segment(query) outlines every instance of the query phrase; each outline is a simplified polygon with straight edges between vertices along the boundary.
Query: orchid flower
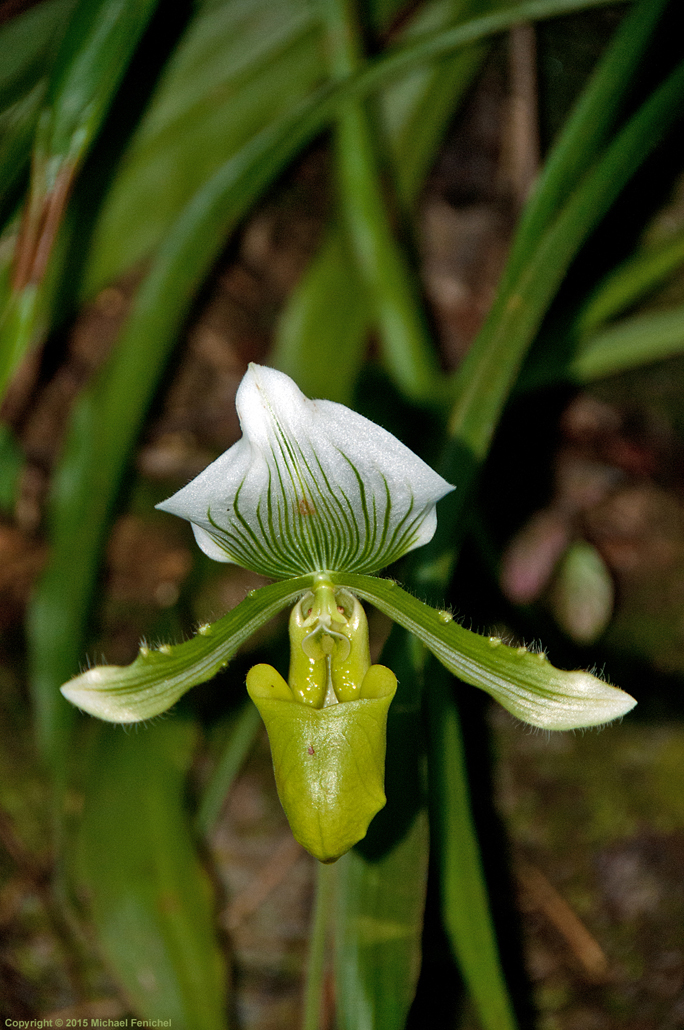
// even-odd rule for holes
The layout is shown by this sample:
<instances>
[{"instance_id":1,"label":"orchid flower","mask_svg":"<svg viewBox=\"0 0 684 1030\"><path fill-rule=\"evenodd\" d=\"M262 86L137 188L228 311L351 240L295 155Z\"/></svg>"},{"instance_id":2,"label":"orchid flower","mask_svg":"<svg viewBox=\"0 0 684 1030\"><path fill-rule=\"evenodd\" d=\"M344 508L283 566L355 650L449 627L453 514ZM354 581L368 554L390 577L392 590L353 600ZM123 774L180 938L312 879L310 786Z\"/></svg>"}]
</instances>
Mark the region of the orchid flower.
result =
<instances>
[{"instance_id":1,"label":"orchid flower","mask_svg":"<svg viewBox=\"0 0 684 1030\"><path fill-rule=\"evenodd\" d=\"M277 580L305 574L337 571L370 573L386 567L408 552L432 539L436 526L435 504L454 488L387 431L340 404L325 400L309 401L288 376L272 369L251 364L237 392L235 402L244 436L193 481L157 507L190 520L199 546L213 559L234 563Z\"/></svg>"},{"instance_id":2,"label":"orchid flower","mask_svg":"<svg viewBox=\"0 0 684 1030\"><path fill-rule=\"evenodd\" d=\"M364 836L372 818L384 804L385 729L388 709L397 686L395 674L381 665L371 665L366 617L360 600L368 601L415 635L457 677L488 692L519 719L546 729L565 729L602 724L626 713L636 704L630 696L586 672L559 672L542 655L506 645L497 637L482 637L454 623L448 612L434 610L389 581L372 575L431 539L436 529L436 504L454 488L386 430L338 403L307 399L290 378L276 370L251 364L235 396L243 437L195 479L157 507L189 520L200 548L214 560L232 562L277 581L255 591L217 623L201 626L194 638L179 645L142 649L129 667L103 666L89 669L62 687L62 694L80 708L109 722L135 722L164 712L191 687L212 677L259 627L283 609L292 606L289 627L291 654L288 682L272 667L259 664L248 673L247 688L264 721L270 738L278 792L296 838L322 861L333 861Z\"/></svg>"}]
</instances>

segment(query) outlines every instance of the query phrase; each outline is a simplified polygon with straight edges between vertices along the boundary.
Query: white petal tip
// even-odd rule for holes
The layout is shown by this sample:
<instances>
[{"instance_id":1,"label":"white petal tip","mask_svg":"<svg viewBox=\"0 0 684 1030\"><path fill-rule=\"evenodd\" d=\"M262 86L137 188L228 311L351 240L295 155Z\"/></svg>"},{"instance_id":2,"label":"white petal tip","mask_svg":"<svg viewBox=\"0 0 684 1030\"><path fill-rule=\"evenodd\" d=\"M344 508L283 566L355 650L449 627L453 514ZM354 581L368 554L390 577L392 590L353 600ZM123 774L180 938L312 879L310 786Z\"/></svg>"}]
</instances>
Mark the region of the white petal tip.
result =
<instances>
[{"instance_id":1,"label":"white petal tip","mask_svg":"<svg viewBox=\"0 0 684 1030\"><path fill-rule=\"evenodd\" d=\"M113 692L107 689L106 685L110 675L122 671L116 666L100 666L90 670L61 687L61 692L65 699L85 713L111 723L132 723L141 721L145 717L135 710L135 706L125 703Z\"/></svg>"},{"instance_id":2,"label":"white petal tip","mask_svg":"<svg viewBox=\"0 0 684 1030\"><path fill-rule=\"evenodd\" d=\"M532 711L526 707L519 714L511 706L509 710L525 721L540 728L555 731L600 727L624 716L636 706L636 700L625 692L599 679L590 673L579 671L564 674L558 692L551 697L539 700Z\"/></svg>"}]
</instances>

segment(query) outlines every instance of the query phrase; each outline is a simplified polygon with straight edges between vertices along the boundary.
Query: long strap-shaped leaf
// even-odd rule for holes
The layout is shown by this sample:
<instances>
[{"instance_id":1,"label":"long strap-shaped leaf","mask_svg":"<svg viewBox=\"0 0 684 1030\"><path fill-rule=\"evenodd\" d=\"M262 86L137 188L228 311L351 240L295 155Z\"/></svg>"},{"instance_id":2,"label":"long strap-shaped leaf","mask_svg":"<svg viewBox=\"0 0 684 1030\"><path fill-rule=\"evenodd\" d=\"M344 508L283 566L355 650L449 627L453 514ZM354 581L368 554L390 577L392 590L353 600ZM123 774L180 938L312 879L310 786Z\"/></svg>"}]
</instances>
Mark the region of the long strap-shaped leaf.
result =
<instances>
[{"instance_id":1,"label":"long strap-shaped leaf","mask_svg":"<svg viewBox=\"0 0 684 1030\"><path fill-rule=\"evenodd\" d=\"M270 353L270 364L291 376L308 397L323 397L351 405L354 385L363 361L367 337L372 323L370 303L340 218L329 227L327 236L292 295L279 322L274 344ZM487 47L474 45L435 62L392 85L379 97L383 129L393 158L396 193L410 215L447 126L482 62ZM406 30L410 38L465 17L463 0L451 0L447 3L434 2L421 7ZM394 345L383 352L389 373L397 383L406 382L418 351L409 349L410 337L405 332L394 337ZM336 353L335 375L331 377L328 352ZM432 355L420 378L425 381L434 362ZM327 349L320 348L319 340L326 339ZM392 323L401 316L398 309Z\"/></svg>"},{"instance_id":2,"label":"long strap-shaped leaf","mask_svg":"<svg viewBox=\"0 0 684 1030\"><path fill-rule=\"evenodd\" d=\"M336 150L341 204L356 263L386 350L390 355L390 366L401 375L400 386L408 397L424 400L432 395L439 378L438 364L430 342L415 286L404 254L395 241L383 195L379 162L369 116L360 101L350 100L342 104L337 121ZM358 72L362 64L362 52L357 23L357 14L352 0L320 0L326 27L332 75L339 80Z\"/></svg>"},{"instance_id":3,"label":"long strap-shaped leaf","mask_svg":"<svg viewBox=\"0 0 684 1030\"><path fill-rule=\"evenodd\" d=\"M74 12L62 43L48 87L47 97L38 117L33 152L31 181L16 245L13 275L13 289L4 312L0 313L0 397L31 342L42 297L41 286L75 175L99 130L142 34L156 8L158 0L82 0Z\"/></svg>"},{"instance_id":4,"label":"long strap-shaped leaf","mask_svg":"<svg viewBox=\"0 0 684 1030\"><path fill-rule=\"evenodd\" d=\"M501 286L503 294L554 217L565 204L569 185L579 181L607 140L617 117L627 98L632 79L655 29L669 0L640 0L625 17L575 106L562 133L543 166L533 192L520 220Z\"/></svg>"},{"instance_id":5,"label":"long strap-shaped leaf","mask_svg":"<svg viewBox=\"0 0 684 1030\"><path fill-rule=\"evenodd\" d=\"M468 986L482 1024L488 1030L502 1030L517 1026L511 998L508 992L498 950L491 942L496 941L496 931L491 912L476 830L470 805L470 792L466 789L468 778L463 737L458 710L454 704L444 670L437 667L430 679L427 707L431 745L428 754L430 788L429 799L432 829L436 854L435 863L439 870L444 925L465 981Z\"/></svg>"},{"instance_id":6,"label":"long strap-shaped leaf","mask_svg":"<svg viewBox=\"0 0 684 1030\"><path fill-rule=\"evenodd\" d=\"M196 853L184 804L183 786L197 743L196 728L182 719L164 721L137 734L126 734L114 726L93 726L97 739L89 751L83 816L77 842L79 886L85 893L103 954L133 1011L147 1021L167 1020L178 1030L226 1030L226 969L216 936L211 883Z\"/></svg>"},{"instance_id":7,"label":"long strap-shaped leaf","mask_svg":"<svg viewBox=\"0 0 684 1030\"><path fill-rule=\"evenodd\" d=\"M427 820L424 810L417 814L395 844L380 855L368 855L363 848L355 848L340 859L335 868L337 882L336 967L339 1027L360 1030L403 1028L414 996L420 965L420 948L426 885L428 853L428 831Z\"/></svg>"},{"instance_id":8,"label":"long strap-shaped leaf","mask_svg":"<svg viewBox=\"0 0 684 1030\"><path fill-rule=\"evenodd\" d=\"M521 376L520 391L535 389L560 381L588 383L601 378L638 368L644 365L680 355L684 352L684 306L678 305L670 309L644 312L616 323L576 344L574 351L565 362L552 365L541 362L530 369L530 374Z\"/></svg>"}]
</instances>

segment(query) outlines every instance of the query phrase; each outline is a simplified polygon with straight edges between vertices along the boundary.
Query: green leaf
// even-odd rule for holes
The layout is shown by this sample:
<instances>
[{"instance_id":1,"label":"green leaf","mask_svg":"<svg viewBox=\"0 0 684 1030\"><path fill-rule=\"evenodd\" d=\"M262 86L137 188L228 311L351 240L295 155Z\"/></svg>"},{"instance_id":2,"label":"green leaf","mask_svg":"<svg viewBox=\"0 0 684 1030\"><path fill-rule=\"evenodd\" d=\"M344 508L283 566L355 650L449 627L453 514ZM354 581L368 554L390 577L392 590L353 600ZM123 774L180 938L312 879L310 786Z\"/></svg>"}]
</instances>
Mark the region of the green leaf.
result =
<instances>
[{"instance_id":1,"label":"green leaf","mask_svg":"<svg viewBox=\"0 0 684 1030\"><path fill-rule=\"evenodd\" d=\"M150 718L167 710L190 688L211 678L224 667L242 644L259 628L294 601L311 586L313 576L273 584L253 591L243 601L217 622L200 628L196 636L180 644L151 649L143 645L136 660L130 666L97 666L74 678L62 687L62 694L77 707L106 721L124 723L136 722Z\"/></svg>"},{"instance_id":2,"label":"green leaf","mask_svg":"<svg viewBox=\"0 0 684 1030\"><path fill-rule=\"evenodd\" d=\"M428 835L426 812L421 810L397 842L380 856L369 856L364 849L355 848L342 857L335 868L337 887L335 938L336 995L340 1030L403 1030L413 999L420 969L420 952L427 873Z\"/></svg>"},{"instance_id":3,"label":"green leaf","mask_svg":"<svg viewBox=\"0 0 684 1030\"><path fill-rule=\"evenodd\" d=\"M0 324L0 398L8 382L38 332L39 316L48 304L41 288L65 209L75 174L99 130L139 40L159 0L81 0L70 20L49 81L45 101L40 112L29 110L28 117L37 122L33 151L30 186L16 242L12 283L13 292ZM27 127L20 124L18 135L10 145L13 152L19 148Z\"/></svg>"},{"instance_id":4,"label":"green leaf","mask_svg":"<svg viewBox=\"0 0 684 1030\"><path fill-rule=\"evenodd\" d=\"M451 417L451 426L457 430L461 443L468 443L478 457L486 452L505 400L512 386L525 353L572 259L590 231L606 213L630 178L667 131L679 112L684 89L684 63L679 65L653 93L611 142L605 152L571 194L566 203L521 267L515 282L502 288L489 319L459 371L460 387Z\"/></svg>"},{"instance_id":5,"label":"green leaf","mask_svg":"<svg viewBox=\"0 0 684 1030\"><path fill-rule=\"evenodd\" d=\"M368 303L346 237L337 226L333 226L289 300L280 318L274 345L269 355L270 364L293 378L307 397L324 398L346 404L351 404L355 382L364 359L368 318ZM325 348L318 345L321 340L327 341ZM330 354L336 356L333 364L330 359Z\"/></svg>"},{"instance_id":6,"label":"green leaf","mask_svg":"<svg viewBox=\"0 0 684 1030\"><path fill-rule=\"evenodd\" d=\"M383 661L399 678L395 699L388 712L385 781L387 803L370 824L366 838L334 866L338 873L335 924L335 967L338 1016L342 1030L355 1030L360 1027L403 1030L414 994L421 962L422 921L427 877L428 836L425 815L425 764L423 724L420 702L422 677L412 661L414 654L425 650L395 626L383 651Z\"/></svg>"},{"instance_id":7,"label":"green leaf","mask_svg":"<svg viewBox=\"0 0 684 1030\"><path fill-rule=\"evenodd\" d=\"M8 213L4 209L7 199L12 197L12 192L28 169L31 147L39 112L46 88L46 82L43 78L28 93L0 113L0 219Z\"/></svg>"},{"instance_id":8,"label":"green leaf","mask_svg":"<svg viewBox=\"0 0 684 1030\"><path fill-rule=\"evenodd\" d=\"M581 384L681 354L684 350L684 305L669 310L645 312L619 322L580 342L565 369L560 371L561 376Z\"/></svg>"},{"instance_id":9,"label":"green leaf","mask_svg":"<svg viewBox=\"0 0 684 1030\"><path fill-rule=\"evenodd\" d=\"M431 823L439 873L445 926L465 982L474 1001L484 1030L515 1030L517 1025L501 967L477 837L469 801L469 785L458 713L446 687L444 670L437 669L426 695L430 729L430 743L428 767Z\"/></svg>"},{"instance_id":10,"label":"green leaf","mask_svg":"<svg viewBox=\"0 0 684 1030\"><path fill-rule=\"evenodd\" d=\"M78 0L45 0L18 15L0 27L0 111L18 101L35 87L36 83L46 74L55 58L64 31Z\"/></svg>"},{"instance_id":11,"label":"green leaf","mask_svg":"<svg viewBox=\"0 0 684 1030\"><path fill-rule=\"evenodd\" d=\"M330 225L325 239L287 303L279 322L275 342L270 354L270 363L294 378L308 397L322 397L349 404L362 362L371 321L369 300L345 233L338 218ZM401 78L382 93L379 106L388 146L393 156L397 191L404 205L412 208L446 127L482 60L483 47L472 47ZM424 4L407 26L407 38L449 24L463 11L460 0ZM394 360L394 349L388 348L385 355L388 363ZM395 379L399 381L402 373L393 366ZM336 355L333 367L329 360L329 353ZM319 347L319 340L326 339L326 348Z\"/></svg>"},{"instance_id":12,"label":"green leaf","mask_svg":"<svg viewBox=\"0 0 684 1030\"><path fill-rule=\"evenodd\" d=\"M631 177L668 130L680 112L684 88L684 62L672 71L622 128L575 189L541 238L536 241L513 279L507 277L486 323L457 372L454 404L449 418L449 439L440 463L441 473L455 481L457 490L442 507L442 519L433 540L425 547L416 566L416 580L440 593L448 579L458 552L457 536L465 524L462 517L505 405L515 385L522 363L565 273L589 233L603 217ZM554 349L535 359L535 365L555 367L556 353Z\"/></svg>"},{"instance_id":13,"label":"green leaf","mask_svg":"<svg viewBox=\"0 0 684 1030\"><path fill-rule=\"evenodd\" d=\"M499 637L484 637L456 624L448 612L435 610L413 597L392 581L348 574L331 574L331 581L347 587L363 599L369 601L421 641L449 671L465 682L483 689L520 720L545 729L561 730L599 725L626 714L637 703L627 694L584 671L565 672L554 668L543 653L505 645Z\"/></svg>"},{"instance_id":14,"label":"green leaf","mask_svg":"<svg viewBox=\"0 0 684 1030\"><path fill-rule=\"evenodd\" d=\"M628 95L632 80L655 30L668 0L641 0L634 4L620 25L582 93L544 165L520 220L502 282L502 292L520 271L541 236L565 204L570 184L576 184L590 167L609 137L609 133Z\"/></svg>"},{"instance_id":15,"label":"green leaf","mask_svg":"<svg viewBox=\"0 0 684 1030\"><path fill-rule=\"evenodd\" d=\"M394 239L380 177L380 164L375 140L376 136L364 107L359 101L347 101L341 106L336 126L336 161L340 190L340 201L351 246L386 351L390 354L389 362L404 392L415 399L433 398L440 377L437 359L431 344L415 284L404 253ZM322 0L321 8L327 31L327 47L333 79L339 80L356 72L362 65L361 45L354 6L349 0Z\"/></svg>"},{"instance_id":16,"label":"green leaf","mask_svg":"<svg viewBox=\"0 0 684 1030\"><path fill-rule=\"evenodd\" d=\"M225 161L239 152L255 134L286 116L322 80L323 64L318 42L320 31L310 5L302 0L232 0L198 11L173 54L139 128L129 146L99 217L89 258L86 291L88 296L155 250L187 203Z\"/></svg>"},{"instance_id":17,"label":"green leaf","mask_svg":"<svg viewBox=\"0 0 684 1030\"><path fill-rule=\"evenodd\" d=\"M551 17L604 4L610 0L528 0L495 14L472 19L454 29L426 32L409 44L398 46L369 64L366 70L334 91L325 88L313 97L311 107L304 106L292 127L291 115L324 74L316 28L299 22L291 12L301 10L296 3L283 7L260 0L247 0L235 25L229 6L209 6L204 16L201 11L157 96L158 111L144 123L123 165L100 220L88 264L90 269L84 295L92 294L154 248L175 217L223 160L240 159L260 149L255 141L259 132L276 141L281 153L275 170L266 161L260 175L252 174L251 200L292 155L332 118L341 99L366 96L404 74L468 45L503 31L520 20ZM263 19L280 18L281 9L294 19L283 27L282 48L263 53L262 43L278 36L263 28ZM237 83L232 81L231 62L224 59L219 45L234 46L238 61ZM214 91L227 96L230 102L216 106L211 98ZM192 97L197 108L184 110L184 96ZM198 97L194 83L205 81L206 91ZM159 182L166 184L160 195Z\"/></svg>"},{"instance_id":18,"label":"green leaf","mask_svg":"<svg viewBox=\"0 0 684 1030\"><path fill-rule=\"evenodd\" d=\"M211 834L235 778L247 756L253 744L261 722L258 712L252 703L247 701L237 716L225 730L226 741L209 780L202 794L196 821L197 831L207 838Z\"/></svg>"},{"instance_id":19,"label":"green leaf","mask_svg":"<svg viewBox=\"0 0 684 1030\"><path fill-rule=\"evenodd\" d=\"M684 265L684 231L680 231L656 244L640 249L626 261L621 264L600 283L583 308L574 329L580 338L585 338L603 328L605 324L635 305L664 282Z\"/></svg>"},{"instance_id":20,"label":"green leaf","mask_svg":"<svg viewBox=\"0 0 684 1030\"><path fill-rule=\"evenodd\" d=\"M78 841L78 874L95 926L98 943L111 970L136 1016L148 1019L168 1019L176 1030L225 1030L227 974L215 934L213 894L209 879L196 856L183 803L186 776L197 739L193 725L173 718L130 735L112 727L97 727L86 780L85 808Z\"/></svg>"},{"instance_id":21,"label":"green leaf","mask_svg":"<svg viewBox=\"0 0 684 1030\"><path fill-rule=\"evenodd\" d=\"M377 112L381 119L383 135L393 159L396 187L403 204L410 209L413 205L435 158L438 147L463 95L471 83L487 50L486 46L473 45L459 52L448 55L406 74L386 88L378 97ZM417 7L410 18L403 25L398 40L404 43L458 24L482 13L484 7L490 5L480 0L433 0Z\"/></svg>"},{"instance_id":22,"label":"green leaf","mask_svg":"<svg viewBox=\"0 0 684 1030\"><path fill-rule=\"evenodd\" d=\"M45 157L49 160L58 156L71 163L81 159L100 127L139 40L157 6L158 0L80 0L68 25L57 59L48 94L49 128L44 139Z\"/></svg>"}]
</instances>

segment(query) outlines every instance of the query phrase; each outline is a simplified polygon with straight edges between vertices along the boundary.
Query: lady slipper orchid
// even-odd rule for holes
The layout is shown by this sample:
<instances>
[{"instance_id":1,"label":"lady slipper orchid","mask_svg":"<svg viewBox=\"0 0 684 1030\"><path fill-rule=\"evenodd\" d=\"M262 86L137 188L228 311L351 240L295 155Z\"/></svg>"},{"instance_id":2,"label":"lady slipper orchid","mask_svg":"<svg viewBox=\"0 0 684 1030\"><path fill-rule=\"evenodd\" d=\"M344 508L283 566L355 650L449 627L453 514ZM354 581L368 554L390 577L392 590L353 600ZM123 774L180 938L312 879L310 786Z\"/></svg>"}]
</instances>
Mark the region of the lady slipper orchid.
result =
<instances>
[{"instance_id":1,"label":"lady slipper orchid","mask_svg":"<svg viewBox=\"0 0 684 1030\"><path fill-rule=\"evenodd\" d=\"M200 627L194 639L154 649L144 645L130 667L93 667L63 686L62 692L73 704L107 721L126 723L153 717L170 708L189 688L213 677L260 626L291 605L289 628L291 655L288 682L272 666L256 665L247 676L247 690L262 715L270 739L278 792L296 838L323 862L333 861L360 840L383 803L386 717L398 683L389 668L371 664L367 620L360 599L371 603L415 636L459 679L485 690L518 718L540 728L561 730L602 724L626 713L636 704L630 696L586 672L557 671L542 655L507 645L498 637L482 637L453 622L449 612L434 610L390 581L370 575L432 539L436 526L436 503L454 488L388 432L337 402L308 400L286 374L251 364L235 397L243 437L188 485L157 507L190 520L199 546L213 559L238 564L277 581L254 591L218 622Z\"/></svg>"},{"instance_id":2,"label":"lady slipper orchid","mask_svg":"<svg viewBox=\"0 0 684 1030\"><path fill-rule=\"evenodd\" d=\"M191 521L199 547L212 559L234 563L274 579L284 579L308 573L339 571L365 573L378 571L432 538L436 527L435 504L454 488L386 430L337 402L307 399L288 376L271 368L250 364L235 397L243 437L189 484L157 507Z\"/></svg>"},{"instance_id":3,"label":"lady slipper orchid","mask_svg":"<svg viewBox=\"0 0 684 1030\"><path fill-rule=\"evenodd\" d=\"M367 573L379 570L431 539L436 527L435 504L454 488L386 430L336 402L307 399L289 377L271 368L251 364L235 396L243 437L188 485L157 507L190 520L198 544L210 558L237 564L277 580L314 573L313 589L294 606L290 621L291 656L289 686L271 666L256 666L248 675L247 688L265 723L271 746L278 792L295 837L322 861L333 861L365 835L371 819L385 803L383 784L387 710L396 689L396 676L383 666L370 666L367 620L358 599L324 578L332 572Z\"/></svg>"}]
</instances>

